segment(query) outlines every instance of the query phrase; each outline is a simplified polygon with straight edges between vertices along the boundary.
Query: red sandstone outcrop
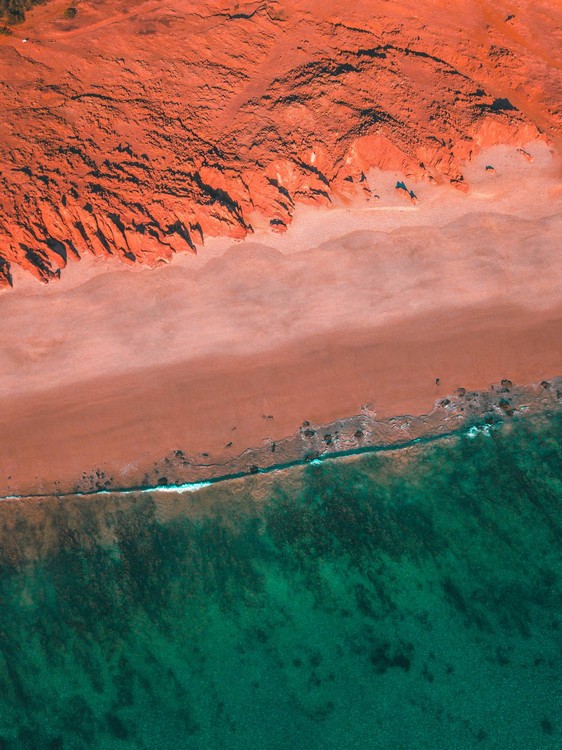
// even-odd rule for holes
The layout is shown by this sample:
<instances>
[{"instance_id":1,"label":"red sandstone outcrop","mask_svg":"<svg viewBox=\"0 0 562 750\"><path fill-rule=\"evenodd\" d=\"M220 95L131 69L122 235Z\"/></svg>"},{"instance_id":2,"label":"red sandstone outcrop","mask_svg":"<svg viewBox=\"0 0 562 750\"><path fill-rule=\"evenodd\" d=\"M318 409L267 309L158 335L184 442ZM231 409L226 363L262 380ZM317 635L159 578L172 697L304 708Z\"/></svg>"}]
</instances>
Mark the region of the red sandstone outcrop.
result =
<instances>
[{"instance_id":1,"label":"red sandstone outcrop","mask_svg":"<svg viewBox=\"0 0 562 750\"><path fill-rule=\"evenodd\" d=\"M116 255L126 263L158 264L181 250L192 250L209 235L244 237L263 216L277 231L287 228L297 202L328 204L336 197L365 193L364 174L372 167L397 170L401 175L443 181L465 188L461 164L481 147L501 142L521 146L538 136L556 141L561 133L559 35L562 13L551 2L480 0L473 2L426 0L383 1L283 0L276 2L230 2L226 0L119 2L80 0L75 19L63 18L65 4L55 0L32 11L12 36L0 37L0 111L0 285L11 283L10 264L20 264L45 282L59 275L69 259L89 251L98 256Z\"/></svg>"}]
</instances>

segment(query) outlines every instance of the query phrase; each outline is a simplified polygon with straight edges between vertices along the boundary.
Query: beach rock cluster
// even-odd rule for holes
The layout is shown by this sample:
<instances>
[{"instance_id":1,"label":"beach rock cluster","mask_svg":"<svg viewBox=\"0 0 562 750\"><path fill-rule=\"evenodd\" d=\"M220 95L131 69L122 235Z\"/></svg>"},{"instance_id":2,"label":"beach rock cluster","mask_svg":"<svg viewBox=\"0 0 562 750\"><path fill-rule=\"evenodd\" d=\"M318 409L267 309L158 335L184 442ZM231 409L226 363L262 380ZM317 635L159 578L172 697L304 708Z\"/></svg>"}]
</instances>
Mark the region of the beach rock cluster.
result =
<instances>
[{"instance_id":1,"label":"beach rock cluster","mask_svg":"<svg viewBox=\"0 0 562 750\"><path fill-rule=\"evenodd\" d=\"M301 0L254 2L215 0L116 3L83 1L75 18L65 18L58 0L28 11L25 22L0 39L2 122L0 126L0 286L11 284L13 263L31 271L43 283L58 277L69 260L87 254L155 265L169 260L176 251L193 251L208 236L244 237L258 225L282 232L290 223L296 203L327 205L365 191L365 174L373 167L396 171L400 181L409 177L444 182L466 190L462 164L483 146L504 142L520 147L537 137L557 141L562 117L555 98L560 88L560 69L555 64L557 13L543 0L534 4L512 1L509 17L489 0L472 9L469 20L461 0L444 5L434 0L375 3Z\"/></svg>"}]
</instances>

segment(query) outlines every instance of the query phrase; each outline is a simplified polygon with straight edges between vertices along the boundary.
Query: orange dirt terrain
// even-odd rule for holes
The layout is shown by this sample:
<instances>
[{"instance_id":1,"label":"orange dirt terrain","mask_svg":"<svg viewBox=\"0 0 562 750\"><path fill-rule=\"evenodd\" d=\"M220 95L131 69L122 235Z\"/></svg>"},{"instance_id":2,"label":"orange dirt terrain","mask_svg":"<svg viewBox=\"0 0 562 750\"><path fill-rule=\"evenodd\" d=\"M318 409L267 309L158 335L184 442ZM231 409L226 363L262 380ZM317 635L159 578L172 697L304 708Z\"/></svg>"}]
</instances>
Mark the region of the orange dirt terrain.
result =
<instances>
[{"instance_id":1,"label":"orange dirt terrain","mask_svg":"<svg viewBox=\"0 0 562 750\"><path fill-rule=\"evenodd\" d=\"M560 106L562 9L560 2L513 0L401 0L280 0L276 2L233 2L225 0L77 1L75 18L63 16L68 4L53 0L28 12L25 22L0 38L0 284L7 286L13 282L14 265L27 269L44 282L58 277L68 261L89 252L99 257L116 256L126 263L160 264L180 250L192 251L209 236L243 237L264 226L283 231L290 223L297 204L343 205L354 194L377 199L365 175L374 168L393 171L418 182L452 183L463 190L470 189L464 166L481 148L503 143L518 147L537 139L558 146L562 117ZM403 196L414 201L417 196L404 183Z\"/></svg>"}]
</instances>

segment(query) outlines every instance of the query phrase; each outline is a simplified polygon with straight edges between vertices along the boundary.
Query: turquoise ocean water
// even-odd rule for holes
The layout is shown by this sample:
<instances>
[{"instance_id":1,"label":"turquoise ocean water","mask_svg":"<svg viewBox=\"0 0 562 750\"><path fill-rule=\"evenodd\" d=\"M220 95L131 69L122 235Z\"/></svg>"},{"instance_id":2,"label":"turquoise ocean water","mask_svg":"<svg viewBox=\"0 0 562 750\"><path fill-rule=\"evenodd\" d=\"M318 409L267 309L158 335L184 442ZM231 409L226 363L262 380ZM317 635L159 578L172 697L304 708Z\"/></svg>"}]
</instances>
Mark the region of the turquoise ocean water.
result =
<instances>
[{"instance_id":1,"label":"turquoise ocean water","mask_svg":"<svg viewBox=\"0 0 562 750\"><path fill-rule=\"evenodd\" d=\"M562 746L562 417L519 419L508 428L397 453L332 462L267 477L257 476L179 496L106 497L0 503L0 748L206 750L332 750L459 750L469 748L508 750L560 750Z\"/></svg>"}]
</instances>

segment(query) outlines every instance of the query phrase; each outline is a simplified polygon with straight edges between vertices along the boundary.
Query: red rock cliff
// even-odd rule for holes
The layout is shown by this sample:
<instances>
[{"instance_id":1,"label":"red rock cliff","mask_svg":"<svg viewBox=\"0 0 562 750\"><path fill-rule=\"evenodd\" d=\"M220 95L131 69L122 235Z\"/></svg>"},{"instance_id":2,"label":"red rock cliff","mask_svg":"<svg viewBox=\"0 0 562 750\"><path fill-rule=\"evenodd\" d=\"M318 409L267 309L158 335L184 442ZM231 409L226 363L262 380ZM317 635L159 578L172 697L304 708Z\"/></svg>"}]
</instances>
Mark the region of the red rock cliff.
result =
<instances>
[{"instance_id":1,"label":"red rock cliff","mask_svg":"<svg viewBox=\"0 0 562 750\"><path fill-rule=\"evenodd\" d=\"M212 235L245 236L260 216L281 230L289 223L296 202L328 203L361 187L364 173L373 166L463 186L462 162L480 147L500 142L521 145L537 136L556 141L560 134L560 6L553 2L434 0L311 0L237 3L224 0L121 2L81 0L75 19L64 19L65 2L53 1L32 11L12 36L0 36L1 85L0 182L0 284L11 283L10 264L20 264L45 281L58 276L69 258L89 251L99 256L118 255L123 261L156 264Z\"/></svg>"}]
</instances>

